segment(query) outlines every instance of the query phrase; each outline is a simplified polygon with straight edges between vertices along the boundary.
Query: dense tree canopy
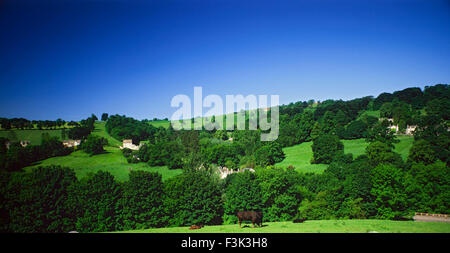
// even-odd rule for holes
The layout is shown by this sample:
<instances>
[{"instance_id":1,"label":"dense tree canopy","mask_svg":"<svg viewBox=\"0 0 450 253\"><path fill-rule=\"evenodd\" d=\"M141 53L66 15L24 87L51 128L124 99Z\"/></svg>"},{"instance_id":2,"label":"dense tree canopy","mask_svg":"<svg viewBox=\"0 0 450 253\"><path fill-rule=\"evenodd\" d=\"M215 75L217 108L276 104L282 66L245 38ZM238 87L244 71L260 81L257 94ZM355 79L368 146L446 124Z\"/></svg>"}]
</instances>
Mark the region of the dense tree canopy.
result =
<instances>
[{"instance_id":1,"label":"dense tree canopy","mask_svg":"<svg viewBox=\"0 0 450 253\"><path fill-rule=\"evenodd\" d=\"M313 153L313 158L312 163L323 163L328 164L332 162L337 156L342 155L344 151L344 147L342 143L336 135L325 134L320 136L313 141L312 149Z\"/></svg>"}]
</instances>

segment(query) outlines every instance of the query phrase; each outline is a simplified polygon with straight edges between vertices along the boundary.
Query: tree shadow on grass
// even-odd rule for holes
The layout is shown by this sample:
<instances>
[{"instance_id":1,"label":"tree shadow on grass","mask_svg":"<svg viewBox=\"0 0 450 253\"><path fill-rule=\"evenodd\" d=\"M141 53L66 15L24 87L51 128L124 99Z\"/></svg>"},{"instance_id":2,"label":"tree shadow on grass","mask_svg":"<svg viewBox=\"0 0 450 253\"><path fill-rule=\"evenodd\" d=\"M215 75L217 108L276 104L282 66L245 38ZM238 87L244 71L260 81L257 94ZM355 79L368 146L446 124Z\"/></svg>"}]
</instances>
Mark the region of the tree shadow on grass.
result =
<instances>
[{"instance_id":1,"label":"tree shadow on grass","mask_svg":"<svg viewBox=\"0 0 450 253\"><path fill-rule=\"evenodd\" d=\"M92 157L98 155L105 154L109 154L113 152L107 151L106 150L104 151L99 153L93 154L89 154L89 157Z\"/></svg>"},{"instance_id":2,"label":"tree shadow on grass","mask_svg":"<svg viewBox=\"0 0 450 253\"><path fill-rule=\"evenodd\" d=\"M245 224L244 226L243 224L241 228L258 228L267 227L268 225L263 224L260 226L255 225L255 227L254 227L250 224Z\"/></svg>"}]
</instances>

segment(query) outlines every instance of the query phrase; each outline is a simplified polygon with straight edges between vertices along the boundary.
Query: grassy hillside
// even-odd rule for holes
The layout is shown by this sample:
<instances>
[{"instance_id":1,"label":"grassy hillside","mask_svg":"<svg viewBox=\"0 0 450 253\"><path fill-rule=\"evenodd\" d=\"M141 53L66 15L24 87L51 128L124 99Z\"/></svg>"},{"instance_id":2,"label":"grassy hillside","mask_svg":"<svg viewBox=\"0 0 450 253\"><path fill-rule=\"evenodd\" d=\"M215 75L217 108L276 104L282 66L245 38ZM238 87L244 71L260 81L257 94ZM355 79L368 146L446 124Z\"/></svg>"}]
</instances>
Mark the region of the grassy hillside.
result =
<instances>
[{"instance_id":1,"label":"grassy hillside","mask_svg":"<svg viewBox=\"0 0 450 253\"><path fill-rule=\"evenodd\" d=\"M41 143L42 135L43 133L47 133L51 136L55 136L59 138L61 141L61 129L53 130L25 130L15 129L13 130L1 130L0 133L0 137L8 138L11 141L16 142L22 140L26 140L30 141L32 145L40 145Z\"/></svg>"},{"instance_id":2,"label":"grassy hillside","mask_svg":"<svg viewBox=\"0 0 450 253\"><path fill-rule=\"evenodd\" d=\"M309 172L322 173L326 169L327 165L323 164L312 164L310 163L312 156L313 158L313 153L311 147L313 142L307 142L289 147L283 148L283 152L285 153L285 159L281 162L274 165L276 166L285 168L290 165L294 166L297 170L305 173Z\"/></svg>"},{"instance_id":3,"label":"grassy hillside","mask_svg":"<svg viewBox=\"0 0 450 253\"><path fill-rule=\"evenodd\" d=\"M109 146L115 147L119 147L123 144L118 140L116 139L111 136L106 132L105 127L106 122L104 121L97 121L93 124L95 125L95 130L91 133L94 135L102 137L108 140Z\"/></svg>"},{"instance_id":4,"label":"grassy hillside","mask_svg":"<svg viewBox=\"0 0 450 253\"><path fill-rule=\"evenodd\" d=\"M167 129L170 125L170 121L168 120L160 120L156 121L150 121L149 123L154 126L157 127L163 127Z\"/></svg>"},{"instance_id":5,"label":"grassy hillside","mask_svg":"<svg viewBox=\"0 0 450 253\"><path fill-rule=\"evenodd\" d=\"M305 173L309 172L322 173L326 169L327 165L323 164L310 164L310 161L313 156L312 150L311 148L312 142L308 142L300 144L290 147L283 148L286 158L281 162L276 164L276 166L283 167L287 167L292 164L297 170ZM368 144L364 139L358 139L354 140L342 140L344 147L344 153L352 153L354 158L365 153L365 150ZM413 137L407 136L400 136L397 138L401 141L395 144L395 148L394 151L400 154L404 160L406 159L413 142Z\"/></svg>"},{"instance_id":6,"label":"grassy hillside","mask_svg":"<svg viewBox=\"0 0 450 253\"><path fill-rule=\"evenodd\" d=\"M450 223L426 222L402 221L374 220L311 220L303 223L281 222L269 222L263 223L263 227L259 228L252 228L250 224L240 229L237 224L230 225L208 226L198 230L191 230L187 227L180 227L164 228L128 231L122 231L125 233L365 233L375 231L381 233L450 233Z\"/></svg>"},{"instance_id":7,"label":"grassy hillside","mask_svg":"<svg viewBox=\"0 0 450 253\"><path fill-rule=\"evenodd\" d=\"M362 111L364 112L360 114L362 115L359 115L358 119L361 119L364 115L371 116L375 117L380 118L380 111L378 110L372 111L366 110L368 111Z\"/></svg>"},{"instance_id":8,"label":"grassy hillside","mask_svg":"<svg viewBox=\"0 0 450 253\"><path fill-rule=\"evenodd\" d=\"M96 122L95 125L96 129L92 134L107 138L110 145L105 147L106 153L90 156L82 151L76 151L67 156L53 157L39 162L24 169L26 170L30 170L34 167L41 166L58 165L74 169L78 178L84 177L90 173L94 173L99 170L109 171L117 180L122 181L128 180L129 172L132 170L143 170L147 171L158 172L162 174L163 179L172 177L181 173L181 170L169 170L166 166L156 167L151 167L146 163L128 164L121 151L118 147L121 143L109 135L104 129L105 122Z\"/></svg>"}]
</instances>

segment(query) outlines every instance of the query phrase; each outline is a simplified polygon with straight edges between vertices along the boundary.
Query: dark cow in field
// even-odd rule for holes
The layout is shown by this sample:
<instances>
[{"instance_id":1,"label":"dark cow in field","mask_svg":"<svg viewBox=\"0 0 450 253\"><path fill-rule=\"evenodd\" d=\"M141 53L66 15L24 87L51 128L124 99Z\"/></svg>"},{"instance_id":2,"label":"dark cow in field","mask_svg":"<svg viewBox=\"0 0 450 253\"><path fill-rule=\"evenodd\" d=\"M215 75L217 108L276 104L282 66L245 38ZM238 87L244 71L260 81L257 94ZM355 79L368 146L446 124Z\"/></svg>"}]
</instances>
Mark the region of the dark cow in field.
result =
<instances>
[{"instance_id":1,"label":"dark cow in field","mask_svg":"<svg viewBox=\"0 0 450 253\"><path fill-rule=\"evenodd\" d=\"M302 223L307 220L304 218L301 219L299 218L296 219L295 220L294 218L293 223Z\"/></svg>"},{"instance_id":2,"label":"dark cow in field","mask_svg":"<svg viewBox=\"0 0 450 253\"><path fill-rule=\"evenodd\" d=\"M241 222L245 220L249 220L253 223L252 224L254 228L256 223L260 228L262 225L263 213L260 211L239 211L241 212L237 212L237 217L239 221L239 225L241 228Z\"/></svg>"},{"instance_id":3,"label":"dark cow in field","mask_svg":"<svg viewBox=\"0 0 450 253\"><path fill-rule=\"evenodd\" d=\"M188 228L191 230L200 229L204 226L201 224L197 225L192 225Z\"/></svg>"}]
</instances>

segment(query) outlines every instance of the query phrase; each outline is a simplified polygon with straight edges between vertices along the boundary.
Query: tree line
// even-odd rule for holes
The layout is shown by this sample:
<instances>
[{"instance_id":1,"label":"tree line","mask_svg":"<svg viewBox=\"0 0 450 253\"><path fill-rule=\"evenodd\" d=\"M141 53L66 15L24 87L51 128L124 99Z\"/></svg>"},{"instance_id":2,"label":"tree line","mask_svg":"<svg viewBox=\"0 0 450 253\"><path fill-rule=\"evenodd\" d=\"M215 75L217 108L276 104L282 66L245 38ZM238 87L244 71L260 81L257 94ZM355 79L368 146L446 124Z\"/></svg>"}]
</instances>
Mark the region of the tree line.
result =
<instances>
[{"instance_id":1,"label":"tree line","mask_svg":"<svg viewBox=\"0 0 450 253\"><path fill-rule=\"evenodd\" d=\"M427 115L424 111L429 110L436 112L441 109L440 116L448 120L448 115L441 115L446 113L449 107L450 95L449 86L445 84L438 84L433 86L426 86L423 91L419 88L409 88L392 93L383 93L375 98L371 97L365 97L347 101L337 100L326 100L316 104L312 101L291 103L280 107L280 133L277 141L283 147L292 146L304 142L312 141L316 137L322 134L331 134L336 135L341 139L348 139L370 138L371 132L375 129L388 126L390 122L382 123L377 117L364 114L367 111L373 111L380 110L380 118L392 118L394 124L399 126L400 132L404 132L407 125L418 125L426 119Z\"/></svg>"}]
</instances>

